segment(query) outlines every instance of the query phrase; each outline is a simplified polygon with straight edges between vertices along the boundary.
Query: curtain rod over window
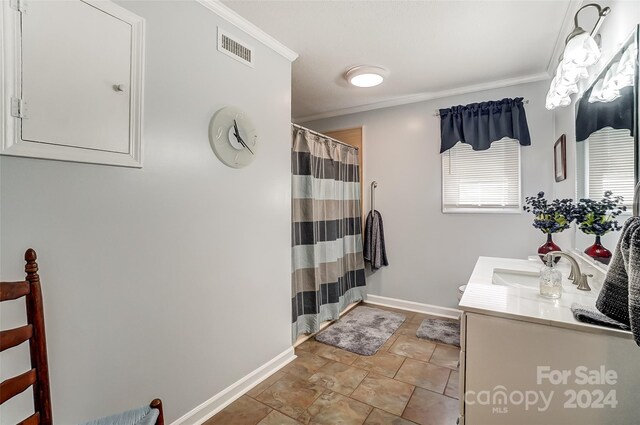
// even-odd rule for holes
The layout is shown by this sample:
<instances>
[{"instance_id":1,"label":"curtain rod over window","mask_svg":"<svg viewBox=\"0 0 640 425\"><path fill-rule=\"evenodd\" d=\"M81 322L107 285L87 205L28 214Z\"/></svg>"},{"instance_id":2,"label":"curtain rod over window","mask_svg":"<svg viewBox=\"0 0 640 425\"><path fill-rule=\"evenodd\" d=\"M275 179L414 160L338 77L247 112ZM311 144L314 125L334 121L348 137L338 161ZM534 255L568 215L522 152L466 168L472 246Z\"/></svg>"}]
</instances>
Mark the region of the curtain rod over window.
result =
<instances>
[{"instance_id":1,"label":"curtain rod over window","mask_svg":"<svg viewBox=\"0 0 640 425\"><path fill-rule=\"evenodd\" d=\"M440 114L439 110L436 110L436 113L433 114L434 117L439 117L440 115ZM522 101L523 104L529 104L529 100L527 99Z\"/></svg>"},{"instance_id":2,"label":"curtain rod over window","mask_svg":"<svg viewBox=\"0 0 640 425\"><path fill-rule=\"evenodd\" d=\"M294 127L304 131L307 131L317 136L325 138L335 142L341 145L343 145L358 150L358 147L345 143L336 139L323 134L312 130L297 124L292 123L291 125Z\"/></svg>"}]
</instances>

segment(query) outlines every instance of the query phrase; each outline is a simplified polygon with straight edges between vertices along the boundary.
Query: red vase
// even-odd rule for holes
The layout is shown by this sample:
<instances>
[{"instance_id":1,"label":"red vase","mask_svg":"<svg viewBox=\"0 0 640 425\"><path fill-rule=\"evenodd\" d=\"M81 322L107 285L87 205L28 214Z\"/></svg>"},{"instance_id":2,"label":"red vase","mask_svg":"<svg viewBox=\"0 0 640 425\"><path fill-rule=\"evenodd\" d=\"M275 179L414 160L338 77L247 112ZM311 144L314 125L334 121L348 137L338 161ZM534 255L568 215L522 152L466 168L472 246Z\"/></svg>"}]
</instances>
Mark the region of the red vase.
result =
<instances>
[{"instance_id":1,"label":"red vase","mask_svg":"<svg viewBox=\"0 0 640 425\"><path fill-rule=\"evenodd\" d=\"M587 255L597 261L607 265L611 262L612 253L601 244L601 236L596 236L595 243L584 251Z\"/></svg>"},{"instance_id":2,"label":"red vase","mask_svg":"<svg viewBox=\"0 0 640 425\"><path fill-rule=\"evenodd\" d=\"M552 234L547 234L547 242L538 248L538 253L541 260L545 264L544 255L553 251L561 251L561 248L553 242L552 238ZM557 257L553 259L555 263L559 263L560 257Z\"/></svg>"}]
</instances>

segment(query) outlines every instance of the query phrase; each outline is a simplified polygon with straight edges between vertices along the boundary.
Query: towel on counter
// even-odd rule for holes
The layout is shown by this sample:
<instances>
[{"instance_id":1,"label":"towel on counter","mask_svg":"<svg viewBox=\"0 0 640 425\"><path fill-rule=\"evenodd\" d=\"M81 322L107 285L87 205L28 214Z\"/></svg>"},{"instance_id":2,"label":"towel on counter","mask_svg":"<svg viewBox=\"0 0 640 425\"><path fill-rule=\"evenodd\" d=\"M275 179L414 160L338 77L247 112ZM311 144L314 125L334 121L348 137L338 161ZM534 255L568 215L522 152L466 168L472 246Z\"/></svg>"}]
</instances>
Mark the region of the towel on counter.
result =
<instances>
[{"instance_id":1,"label":"towel on counter","mask_svg":"<svg viewBox=\"0 0 640 425\"><path fill-rule=\"evenodd\" d=\"M575 303L571 304L571 310L576 320L586 323L625 330L630 330L630 326L612 319L593 308Z\"/></svg>"},{"instance_id":2,"label":"towel on counter","mask_svg":"<svg viewBox=\"0 0 640 425\"><path fill-rule=\"evenodd\" d=\"M364 260L369 262L371 266L371 269L375 271L383 266L388 266L388 262L386 252L382 216L377 210L373 210L368 215L366 220L363 252Z\"/></svg>"},{"instance_id":3,"label":"towel on counter","mask_svg":"<svg viewBox=\"0 0 640 425\"><path fill-rule=\"evenodd\" d=\"M91 421L83 423L79 425L152 425L156 424L159 413L159 409L153 408L147 405L139 408Z\"/></svg>"},{"instance_id":4,"label":"towel on counter","mask_svg":"<svg viewBox=\"0 0 640 425\"><path fill-rule=\"evenodd\" d=\"M602 288L596 303L596 308L603 314L616 321L630 326L636 343L640 346L640 217L630 217L624 225Z\"/></svg>"}]
</instances>

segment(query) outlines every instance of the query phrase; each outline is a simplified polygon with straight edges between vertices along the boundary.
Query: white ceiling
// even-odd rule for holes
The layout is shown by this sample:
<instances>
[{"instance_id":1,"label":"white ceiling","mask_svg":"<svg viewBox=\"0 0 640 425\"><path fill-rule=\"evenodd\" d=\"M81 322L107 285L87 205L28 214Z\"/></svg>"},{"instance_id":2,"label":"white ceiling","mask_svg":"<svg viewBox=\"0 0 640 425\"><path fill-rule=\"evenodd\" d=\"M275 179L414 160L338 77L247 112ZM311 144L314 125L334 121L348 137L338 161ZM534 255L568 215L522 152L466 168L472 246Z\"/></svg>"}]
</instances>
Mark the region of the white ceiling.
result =
<instances>
[{"instance_id":1,"label":"white ceiling","mask_svg":"<svg viewBox=\"0 0 640 425\"><path fill-rule=\"evenodd\" d=\"M548 78L548 70L555 62L556 44L575 11L577 2L568 0L542 1L536 0L486 1L373 1L361 0L315 1L231 0L224 3L301 56L293 63L292 88L292 115L298 121L341 114L406 102L407 98L418 100L440 97L451 94ZM342 77L347 68L359 64L380 65L390 71L390 75L382 85L372 88L350 87Z\"/></svg>"}]
</instances>

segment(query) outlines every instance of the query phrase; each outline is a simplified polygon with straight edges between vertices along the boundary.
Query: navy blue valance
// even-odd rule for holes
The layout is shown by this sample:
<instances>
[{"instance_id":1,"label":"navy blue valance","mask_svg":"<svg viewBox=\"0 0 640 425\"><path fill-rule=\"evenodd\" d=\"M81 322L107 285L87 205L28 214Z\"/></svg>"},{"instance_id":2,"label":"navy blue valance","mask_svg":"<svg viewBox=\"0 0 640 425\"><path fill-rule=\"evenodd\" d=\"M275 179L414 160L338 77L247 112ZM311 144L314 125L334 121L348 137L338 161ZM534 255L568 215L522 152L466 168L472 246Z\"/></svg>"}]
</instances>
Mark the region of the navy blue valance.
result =
<instances>
[{"instance_id":1,"label":"navy blue valance","mask_svg":"<svg viewBox=\"0 0 640 425\"><path fill-rule=\"evenodd\" d=\"M440 109L441 127L441 153L445 152L459 142L467 143L475 150L485 150L490 148L491 143L506 137L517 139L522 146L531 146L530 136L522 97L512 99L506 98L499 101L492 101L455 106L447 109Z\"/></svg>"},{"instance_id":2,"label":"navy blue valance","mask_svg":"<svg viewBox=\"0 0 640 425\"><path fill-rule=\"evenodd\" d=\"M576 124L576 141L580 142L585 140L593 133L606 127L611 127L615 129L629 129L631 137L635 135L634 127L635 107L634 109L635 98L633 85L620 90L620 97L610 102L589 102L593 88L586 91L577 105Z\"/></svg>"}]
</instances>

